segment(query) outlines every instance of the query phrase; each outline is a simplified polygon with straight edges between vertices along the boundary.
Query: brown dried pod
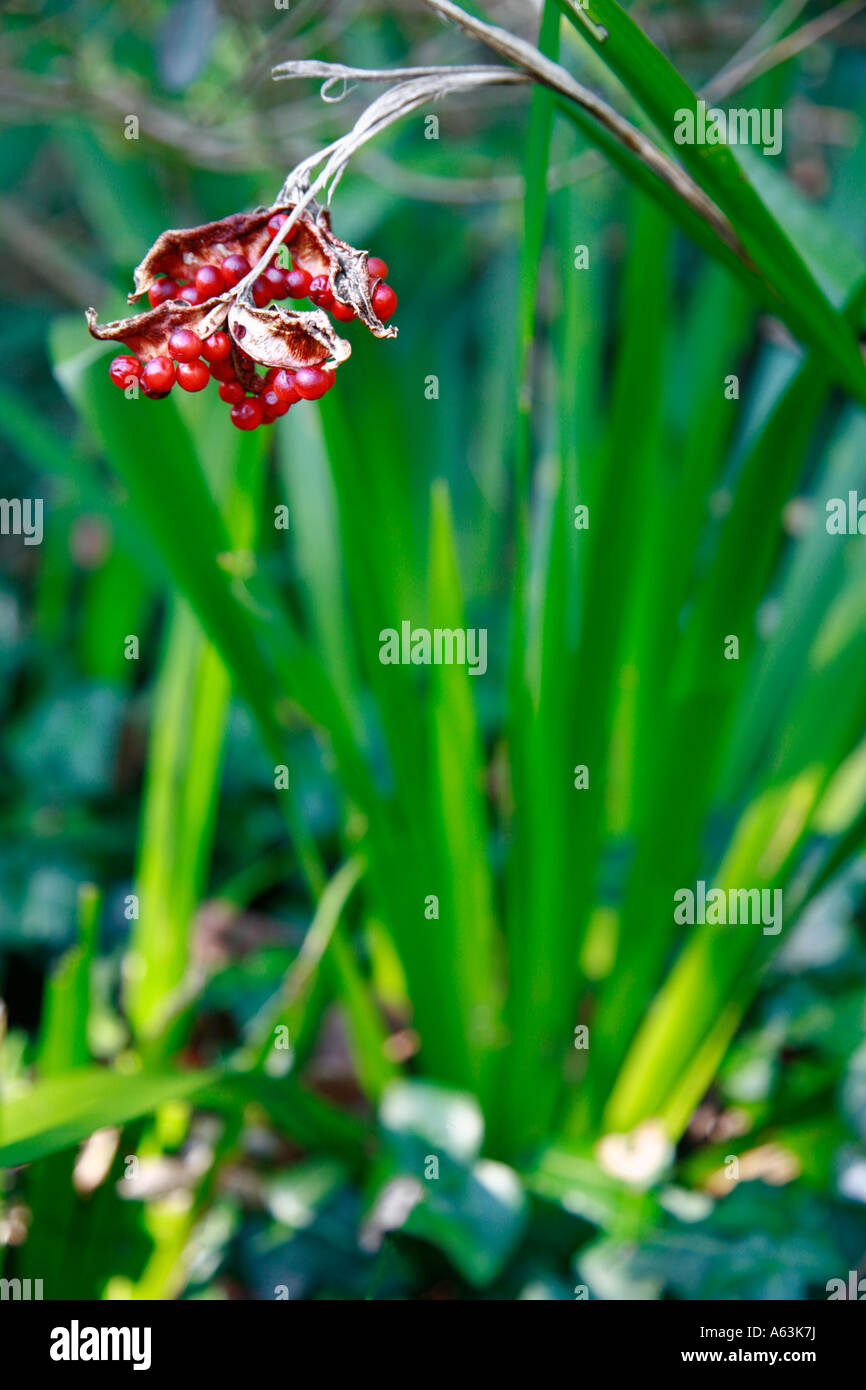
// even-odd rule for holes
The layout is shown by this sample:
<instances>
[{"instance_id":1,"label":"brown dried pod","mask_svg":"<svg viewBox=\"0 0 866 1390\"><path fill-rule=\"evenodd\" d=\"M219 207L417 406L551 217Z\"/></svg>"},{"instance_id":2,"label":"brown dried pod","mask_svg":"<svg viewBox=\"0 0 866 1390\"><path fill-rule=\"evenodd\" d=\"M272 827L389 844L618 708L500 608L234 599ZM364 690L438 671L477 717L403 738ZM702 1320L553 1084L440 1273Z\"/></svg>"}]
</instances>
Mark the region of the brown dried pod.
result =
<instances>
[{"instance_id":1,"label":"brown dried pod","mask_svg":"<svg viewBox=\"0 0 866 1390\"><path fill-rule=\"evenodd\" d=\"M168 340L175 329L188 328L195 332L203 339L215 332L225 320L228 309L229 295L221 295L195 307L179 300L171 300L142 313L104 324L98 324L96 311L91 307L85 312L89 330L94 338L121 342L144 362L156 357L169 355Z\"/></svg>"},{"instance_id":2,"label":"brown dried pod","mask_svg":"<svg viewBox=\"0 0 866 1390\"><path fill-rule=\"evenodd\" d=\"M332 235L329 212L307 196L304 189L294 187L271 207L236 214L189 229L167 230L160 235L134 272L135 289L128 300L135 303L159 278L190 279L202 265L217 264L229 255L243 255L252 271L233 288L194 307L177 298L128 318L100 325L94 310L87 310L88 327L93 337L122 342L143 361L169 354L168 340L176 328L191 328L203 340L227 324L229 334L248 359L267 367L292 368L332 361L336 366L351 354L350 344L338 336L326 312L254 307L250 291L262 259L274 242L289 241L293 263L313 276L326 276L335 299L352 307L360 320L378 337L395 337L397 329L384 324L374 312L367 254ZM272 238L267 223L277 214L293 215L303 197L304 205L289 233ZM257 383L251 380L246 389L254 390Z\"/></svg>"},{"instance_id":3,"label":"brown dried pod","mask_svg":"<svg viewBox=\"0 0 866 1390\"><path fill-rule=\"evenodd\" d=\"M192 278L198 265L217 262L230 254L242 254L253 268L271 243L266 225L275 214L292 214L298 199L280 201L270 207L247 214L237 214L190 229L168 230L162 233L134 272L135 292L129 296L129 302L136 302L162 275L178 279ZM371 295L376 282L371 283L367 267L368 251L357 249L338 238L331 232L329 212L312 199L299 216L290 239L292 262L312 277L326 276L335 298L354 309L358 318L378 337L395 337L397 328L381 323L373 308Z\"/></svg>"},{"instance_id":4,"label":"brown dried pod","mask_svg":"<svg viewBox=\"0 0 866 1390\"><path fill-rule=\"evenodd\" d=\"M268 219L278 212L291 213L292 205L281 204L267 209L258 209L251 213L236 213L219 220L188 229L168 230L162 232L134 272L135 291L127 297L130 303L137 301L161 276L168 276L177 279L192 279L199 265L218 262L231 254L243 254L253 267L269 245Z\"/></svg>"},{"instance_id":5,"label":"brown dried pod","mask_svg":"<svg viewBox=\"0 0 866 1390\"><path fill-rule=\"evenodd\" d=\"M338 365L351 354L351 345L337 335L327 314L321 310L306 312L275 307L259 309L239 300L231 306L228 316L228 329L231 336L249 357L268 367L294 369L304 366L318 365L330 359Z\"/></svg>"},{"instance_id":6,"label":"brown dried pod","mask_svg":"<svg viewBox=\"0 0 866 1390\"><path fill-rule=\"evenodd\" d=\"M376 315L372 302L372 294L379 277L371 281L367 265L369 252L359 250L335 236L331 230L329 212L313 200L299 219L297 232L291 243L292 261L312 277L324 275L328 277L329 287L337 300L352 307L360 320L378 337L396 337L397 328L385 325Z\"/></svg>"}]
</instances>

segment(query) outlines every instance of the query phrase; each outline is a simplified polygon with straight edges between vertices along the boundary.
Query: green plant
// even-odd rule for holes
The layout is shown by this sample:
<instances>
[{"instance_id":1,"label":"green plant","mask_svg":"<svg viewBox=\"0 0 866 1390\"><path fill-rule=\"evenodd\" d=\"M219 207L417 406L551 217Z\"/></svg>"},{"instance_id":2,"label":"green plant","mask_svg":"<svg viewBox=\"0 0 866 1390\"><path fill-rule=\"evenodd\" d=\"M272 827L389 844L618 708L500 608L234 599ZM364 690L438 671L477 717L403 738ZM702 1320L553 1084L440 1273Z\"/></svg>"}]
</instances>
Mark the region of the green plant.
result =
<instances>
[{"instance_id":1,"label":"green plant","mask_svg":"<svg viewBox=\"0 0 866 1390\"><path fill-rule=\"evenodd\" d=\"M500 466L470 500L465 530L455 526L460 476L444 477L454 440L439 441L431 469L420 350L396 359L383 429L383 346L354 339L352 369L316 412L292 412L276 426L277 492L260 436L223 438L211 401L145 402L147 437L133 432L100 350L64 320L54 328L55 375L126 492L128 512L158 555L153 586L171 600L151 726L135 885L141 908L127 943L120 1043L97 1054L86 1032L94 952L93 917L83 913L80 943L50 979L35 1079L19 1074L0 1134L0 1159L27 1164L37 1218L40 1164L103 1126L123 1127L128 1152L164 1157L192 1132L195 1112L219 1114L220 1132L182 1218L151 1213L147 1262L130 1258L122 1291L164 1297L185 1288L182 1256L198 1223L220 1206L214 1179L256 1115L315 1156L286 1174L283 1209L313 1211L345 1190L362 1191L376 1259L357 1273L359 1296L387 1296L402 1257L383 1195L401 1178L414 1184L402 1234L442 1252L467 1289L521 1291L528 1281L538 1208L556 1211L589 1279L604 1287L604 1260L616 1241L652 1240L670 1218L661 1182L699 1185L726 1156L774 1141L808 1172L816 1134L805 1120L849 1075L850 1053L821 1034L807 1095L788 1094L784 1077L743 1102L743 1133L674 1153L705 1097L718 1114L737 1097L738 1049L775 1066L783 1045L760 1014L770 957L817 904L854 896L866 805L866 602L858 535L833 536L824 525L824 502L861 485L865 373L860 350L866 259L790 182L729 147L674 147L674 114L697 96L615 0L544 5L538 50L443 0L425 1L515 66L514 86L532 77L515 326L486 333L475 377L517 382L506 426L495 405L483 415L476 452L514 463L507 487ZM250 713L268 767L293 774L275 793L291 854L275 871L307 896L309 923L300 946L243 1020L240 1039L185 1066L193 1019L231 965L200 969L195 912L208 890L232 691ZM551 140L559 118L601 149L624 175L628 252L615 301L607 306L598 278L557 271L561 293L544 292L545 260L560 268L578 221L590 243L605 215L571 187L547 194ZM473 618L495 634L483 683L463 664L383 664L383 630L469 631ZM784 894L784 931L676 920L673 895L698 884ZM556 56L576 35L617 78L633 123L576 83ZM334 1004L351 1058L351 1105L327 1095L313 1062ZM333 825L317 835L296 769L311 733L336 800ZM800 342L763 349L741 400L723 385L755 349L754 305L773 313ZM267 854L219 894L237 915L273 880ZM711 256L690 261L689 296L681 294L674 223ZM287 584L273 509L290 509L296 570ZM428 97L435 79L401 74L393 110ZM361 78L357 68L295 64L276 75ZM811 501L811 526L791 527L791 498ZM825 1187L833 1159L824 1149L811 1177Z\"/></svg>"}]
</instances>

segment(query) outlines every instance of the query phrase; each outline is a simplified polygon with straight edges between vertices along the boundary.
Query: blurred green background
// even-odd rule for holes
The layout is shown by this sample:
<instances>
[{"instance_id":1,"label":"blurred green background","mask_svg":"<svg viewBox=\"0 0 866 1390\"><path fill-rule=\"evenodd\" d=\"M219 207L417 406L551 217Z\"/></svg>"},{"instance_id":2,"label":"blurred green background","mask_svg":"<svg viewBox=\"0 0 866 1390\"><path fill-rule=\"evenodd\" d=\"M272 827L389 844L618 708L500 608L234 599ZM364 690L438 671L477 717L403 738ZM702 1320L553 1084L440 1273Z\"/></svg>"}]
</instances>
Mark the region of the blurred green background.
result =
<instances>
[{"instance_id":1,"label":"blurred green background","mask_svg":"<svg viewBox=\"0 0 866 1390\"><path fill-rule=\"evenodd\" d=\"M332 201L336 235L385 259L399 299L395 342L348 324L352 353L330 395L245 438L212 396L127 403L106 378L111 353L87 337L83 308L120 318L133 269L158 234L273 201L288 168L346 130L378 87L325 104L315 82L271 82L272 64L312 56L366 67L498 60L417 3L82 3L8 4L3 16L0 161L2 496L44 498L43 544L0 536L0 990L3 1012L0 1249L5 1277L43 1279L45 1298L820 1298L866 1260L866 1022L863 835L866 800L866 569L862 537L827 533L826 501L866 486L866 386L840 374L822 342L851 346L863 328L866 16L853 4L738 87L734 105L784 110L783 154L740 153L772 225L750 224L772 261L778 232L802 259L765 294L707 254L543 91L498 87L424 107L357 155ZM762 53L823 16L825 6L649 2L629 13L698 91L737 54ZM485 17L542 46L678 157L684 153L625 67L616 75L557 7L490 1ZM697 881L784 890L784 931L678 926L672 893ZM380 665L379 632L402 623L488 629L488 673Z\"/></svg>"}]
</instances>

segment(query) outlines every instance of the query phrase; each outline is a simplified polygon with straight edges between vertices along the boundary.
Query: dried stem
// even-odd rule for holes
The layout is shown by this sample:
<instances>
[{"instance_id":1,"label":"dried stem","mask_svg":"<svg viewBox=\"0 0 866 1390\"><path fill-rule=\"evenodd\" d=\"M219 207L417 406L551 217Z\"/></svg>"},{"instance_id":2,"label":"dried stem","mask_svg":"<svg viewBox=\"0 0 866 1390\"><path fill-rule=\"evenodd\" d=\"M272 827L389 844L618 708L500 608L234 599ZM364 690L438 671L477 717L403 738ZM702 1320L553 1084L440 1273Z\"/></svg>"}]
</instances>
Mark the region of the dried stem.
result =
<instances>
[{"instance_id":1,"label":"dried stem","mask_svg":"<svg viewBox=\"0 0 866 1390\"><path fill-rule=\"evenodd\" d=\"M290 172L276 198L277 203L294 203L293 210L252 270L238 285L238 298L249 304L253 283L272 260L302 214L316 203L317 194L326 189L329 201L351 157L377 135L417 108L450 92L472 90L480 86L524 84L530 80L528 76L511 68L477 65L403 69L405 79L392 86L365 109L350 131L303 161ZM280 78L319 77L324 78L323 95L336 80L344 83L341 97L325 99L338 100L345 94L347 80L372 81L392 80L394 70L369 70L316 61L300 61L280 65L274 75ZM313 178L313 171L321 165L320 172Z\"/></svg>"},{"instance_id":2,"label":"dried stem","mask_svg":"<svg viewBox=\"0 0 866 1390\"><path fill-rule=\"evenodd\" d=\"M742 56L742 61L732 60L705 86L704 95L708 101L715 101L726 97L756 78L801 52L852 18L866 7L866 0L845 0L832 9L810 21L765 49Z\"/></svg>"},{"instance_id":3,"label":"dried stem","mask_svg":"<svg viewBox=\"0 0 866 1390\"><path fill-rule=\"evenodd\" d=\"M716 235L751 269L751 262L730 222L715 204L679 165L596 94L576 81L567 70L541 53L536 47L505 30L480 20L449 0L421 0L441 18L450 21L497 53L518 65L534 80L544 84L583 108L622 145L634 154L711 226Z\"/></svg>"}]
</instances>

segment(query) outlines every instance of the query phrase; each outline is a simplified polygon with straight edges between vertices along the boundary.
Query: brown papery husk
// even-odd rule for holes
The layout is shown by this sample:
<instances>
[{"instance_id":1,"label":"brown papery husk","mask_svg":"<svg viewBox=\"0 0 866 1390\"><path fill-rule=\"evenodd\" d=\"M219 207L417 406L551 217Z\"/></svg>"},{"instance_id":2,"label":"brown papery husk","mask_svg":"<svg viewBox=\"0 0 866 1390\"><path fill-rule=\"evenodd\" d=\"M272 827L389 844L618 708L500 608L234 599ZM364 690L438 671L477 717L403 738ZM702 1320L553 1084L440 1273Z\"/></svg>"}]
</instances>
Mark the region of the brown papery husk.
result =
<instances>
[{"instance_id":1,"label":"brown papery husk","mask_svg":"<svg viewBox=\"0 0 866 1390\"><path fill-rule=\"evenodd\" d=\"M120 342L144 362L159 356L170 356L168 341L174 331L180 328L192 329L202 340L216 332L225 321L230 301L229 294L213 298L196 307L179 300L170 300L148 311L104 324L99 324L96 311L90 307L86 312L88 328L93 338Z\"/></svg>"},{"instance_id":2,"label":"brown papery husk","mask_svg":"<svg viewBox=\"0 0 866 1390\"><path fill-rule=\"evenodd\" d=\"M273 307L260 309L237 301L229 311L229 333L246 354L262 365L293 370L303 366L319 365L329 360L338 365L351 355L351 344L338 336L327 314L321 310L306 312Z\"/></svg>"}]
</instances>

